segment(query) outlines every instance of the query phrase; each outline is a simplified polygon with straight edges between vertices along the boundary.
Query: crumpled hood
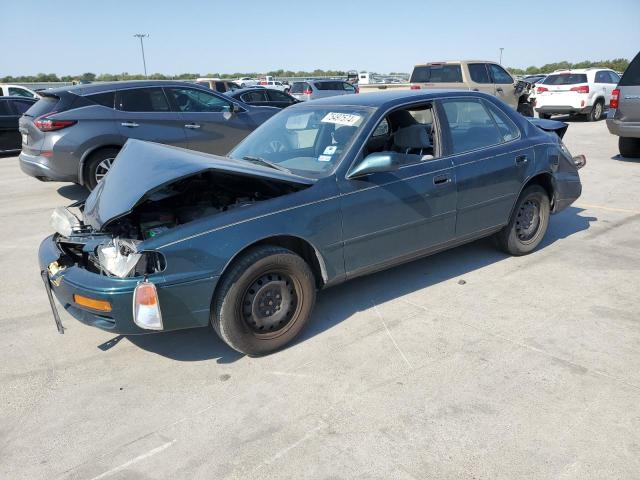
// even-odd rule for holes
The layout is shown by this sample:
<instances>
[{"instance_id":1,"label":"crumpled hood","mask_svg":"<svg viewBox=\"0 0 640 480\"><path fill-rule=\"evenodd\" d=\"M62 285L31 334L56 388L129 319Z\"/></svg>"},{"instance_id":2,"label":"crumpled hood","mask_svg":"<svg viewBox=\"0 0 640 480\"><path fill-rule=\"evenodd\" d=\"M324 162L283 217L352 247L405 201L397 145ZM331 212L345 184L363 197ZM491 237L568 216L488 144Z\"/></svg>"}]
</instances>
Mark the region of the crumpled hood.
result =
<instances>
[{"instance_id":1,"label":"crumpled hood","mask_svg":"<svg viewBox=\"0 0 640 480\"><path fill-rule=\"evenodd\" d=\"M108 223L131 212L135 206L145 200L148 195L170 183L208 170L235 173L241 176L264 178L299 185L312 185L314 180L270 168L234 160L224 157L184 149L151 142L129 139L116 158L109 172L86 199L83 214L85 223L98 232Z\"/></svg>"}]
</instances>

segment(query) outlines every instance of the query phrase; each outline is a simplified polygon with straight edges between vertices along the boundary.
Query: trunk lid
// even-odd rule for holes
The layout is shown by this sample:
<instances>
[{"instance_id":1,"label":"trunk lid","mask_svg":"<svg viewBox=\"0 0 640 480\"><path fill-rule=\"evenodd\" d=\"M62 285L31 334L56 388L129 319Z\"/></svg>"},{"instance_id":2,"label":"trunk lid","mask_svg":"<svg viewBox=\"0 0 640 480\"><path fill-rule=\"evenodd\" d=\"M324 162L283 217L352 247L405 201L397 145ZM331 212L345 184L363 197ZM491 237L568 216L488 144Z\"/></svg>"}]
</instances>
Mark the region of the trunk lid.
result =
<instances>
[{"instance_id":1,"label":"trunk lid","mask_svg":"<svg viewBox=\"0 0 640 480\"><path fill-rule=\"evenodd\" d=\"M98 232L110 222L130 213L135 206L163 187L178 180L210 170L236 174L240 176L259 178L297 185L312 185L315 180L247 162L232 160L228 158L140 140L129 139L118 155L109 172L86 199L83 214L85 223Z\"/></svg>"}]
</instances>

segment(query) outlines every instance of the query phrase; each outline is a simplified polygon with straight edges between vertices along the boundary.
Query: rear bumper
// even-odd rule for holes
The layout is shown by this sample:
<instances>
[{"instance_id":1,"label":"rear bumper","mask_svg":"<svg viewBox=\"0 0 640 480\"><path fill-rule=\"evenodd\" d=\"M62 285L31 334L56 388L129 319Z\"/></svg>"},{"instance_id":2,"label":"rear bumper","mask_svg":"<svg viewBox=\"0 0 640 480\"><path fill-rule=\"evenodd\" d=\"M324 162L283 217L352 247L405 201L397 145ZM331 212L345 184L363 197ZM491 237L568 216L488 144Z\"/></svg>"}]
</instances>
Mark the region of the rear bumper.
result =
<instances>
[{"instance_id":1,"label":"rear bumper","mask_svg":"<svg viewBox=\"0 0 640 480\"><path fill-rule=\"evenodd\" d=\"M567 208L576 200L580 197L582 190L582 186L580 180L570 179L572 180L556 180L555 191L552 213L557 213Z\"/></svg>"},{"instance_id":2,"label":"rear bumper","mask_svg":"<svg viewBox=\"0 0 640 480\"><path fill-rule=\"evenodd\" d=\"M78 182L78 178L77 175L70 175L67 173L58 171L55 167L54 162L52 158L28 154L22 151L19 156L19 162L21 170L28 175L44 181L53 181Z\"/></svg>"},{"instance_id":3,"label":"rear bumper","mask_svg":"<svg viewBox=\"0 0 640 480\"><path fill-rule=\"evenodd\" d=\"M536 112L546 114L579 114L590 113L592 106L579 107L567 105L549 106L535 107Z\"/></svg>"},{"instance_id":4,"label":"rear bumper","mask_svg":"<svg viewBox=\"0 0 640 480\"><path fill-rule=\"evenodd\" d=\"M91 272L78 266L71 266L52 276L48 272L52 292L62 306L69 314L82 323L117 334L135 334L150 333L153 331L140 328L133 322L133 292L141 278L115 278ZM192 280L170 285L163 282L162 274L158 274L157 278L148 277L156 285L163 319L163 331L205 326L209 323L210 306L213 293L218 277L211 277ZM40 270L48 271L48 266L59 259L63 253L59 248L53 236L49 236L41 243L38 254ZM75 303L73 295L78 294L92 299L109 301L111 305L111 312L105 313L92 311Z\"/></svg>"},{"instance_id":5,"label":"rear bumper","mask_svg":"<svg viewBox=\"0 0 640 480\"><path fill-rule=\"evenodd\" d=\"M614 118L615 111L611 111L606 119L606 123L607 127L611 134L623 137L640 138L640 122L623 122Z\"/></svg>"}]
</instances>

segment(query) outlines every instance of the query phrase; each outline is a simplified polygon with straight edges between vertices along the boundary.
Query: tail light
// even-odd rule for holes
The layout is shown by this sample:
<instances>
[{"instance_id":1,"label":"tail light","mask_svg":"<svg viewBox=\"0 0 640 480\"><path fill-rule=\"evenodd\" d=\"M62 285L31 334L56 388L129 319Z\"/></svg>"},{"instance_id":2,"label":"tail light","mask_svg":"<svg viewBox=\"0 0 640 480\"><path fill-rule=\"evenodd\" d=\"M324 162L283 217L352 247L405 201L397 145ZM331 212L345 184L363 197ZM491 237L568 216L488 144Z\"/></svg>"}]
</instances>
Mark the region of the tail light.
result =
<instances>
[{"instance_id":1,"label":"tail light","mask_svg":"<svg viewBox=\"0 0 640 480\"><path fill-rule=\"evenodd\" d=\"M589 86L587 85L583 85L575 87L574 87L569 90L574 91L578 93L585 94L589 93Z\"/></svg>"},{"instance_id":2,"label":"tail light","mask_svg":"<svg viewBox=\"0 0 640 480\"><path fill-rule=\"evenodd\" d=\"M538 86L536 90L537 94L540 94L548 91L548 88L540 86Z\"/></svg>"},{"instance_id":3,"label":"tail light","mask_svg":"<svg viewBox=\"0 0 640 480\"><path fill-rule=\"evenodd\" d=\"M138 284L134 290L133 303L133 311L134 323L143 329L158 330L162 330L163 326L158 297L156 288L154 284L147 281L145 281Z\"/></svg>"},{"instance_id":4,"label":"tail light","mask_svg":"<svg viewBox=\"0 0 640 480\"><path fill-rule=\"evenodd\" d=\"M617 109L619 105L619 97L620 91L617 87L616 89L613 89L610 101L610 108L613 109Z\"/></svg>"},{"instance_id":5,"label":"tail light","mask_svg":"<svg viewBox=\"0 0 640 480\"><path fill-rule=\"evenodd\" d=\"M421 86L419 85L411 85L410 88L412 90L420 90L421 88Z\"/></svg>"},{"instance_id":6,"label":"tail light","mask_svg":"<svg viewBox=\"0 0 640 480\"><path fill-rule=\"evenodd\" d=\"M33 123L35 127L44 132L53 131L59 130L73 125L78 122L71 120L57 120L46 118L50 115L57 113L58 112L50 112L34 119Z\"/></svg>"},{"instance_id":7,"label":"tail light","mask_svg":"<svg viewBox=\"0 0 640 480\"><path fill-rule=\"evenodd\" d=\"M306 95L310 95L312 94L312 90L311 89L307 89L303 91L303 94Z\"/></svg>"}]
</instances>

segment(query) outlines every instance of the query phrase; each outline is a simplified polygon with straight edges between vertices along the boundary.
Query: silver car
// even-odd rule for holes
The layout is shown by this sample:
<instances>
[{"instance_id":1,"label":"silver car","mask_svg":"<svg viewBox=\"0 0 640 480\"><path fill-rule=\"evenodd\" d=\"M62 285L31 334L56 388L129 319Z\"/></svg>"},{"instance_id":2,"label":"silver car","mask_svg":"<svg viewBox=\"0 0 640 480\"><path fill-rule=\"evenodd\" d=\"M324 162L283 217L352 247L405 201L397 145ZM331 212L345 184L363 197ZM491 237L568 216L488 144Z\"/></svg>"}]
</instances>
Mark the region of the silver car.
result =
<instances>
[{"instance_id":1,"label":"silver car","mask_svg":"<svg viewBox=\"0 0 640 480\"><path fill-rule=\"evenodd\" d=\"M354 94L358 93L357 87L345 81L337 80L308 80L295 82L292 85L289 93L295 98L300 101L304 101L333 96L350 94Z\"/></svg>"},{"instance_id":2,"label":"silver car","mask_svg":"<svg viewBox=\"0 0 640 480\"><path fill-rule=\"evenodd\" d=\"M21 169L26 173L41 180L66 181L78 183L92 190L108 171L118 152L129 138L151 141L216 154L225 154L258 126L280 110L275 108L251 106L197 85L174 81L130 81L76 86L43 91L43 97L21 117L19 125L22 141L22 151L19 157Z\"/></svg>"},{"instance_id":3,"label":"silver car","mask_svg":"<svg viewBox=\"0 0 640 480\"><path fill-rule=\"evenodd\" d=\"M629 65L612 94L608 116L606 123L609 130L612 134L619 136L619 152L623 157L640 158L640 52Z\"/></svg>"}]
</instances>

